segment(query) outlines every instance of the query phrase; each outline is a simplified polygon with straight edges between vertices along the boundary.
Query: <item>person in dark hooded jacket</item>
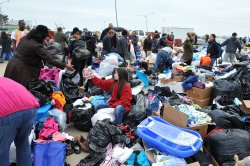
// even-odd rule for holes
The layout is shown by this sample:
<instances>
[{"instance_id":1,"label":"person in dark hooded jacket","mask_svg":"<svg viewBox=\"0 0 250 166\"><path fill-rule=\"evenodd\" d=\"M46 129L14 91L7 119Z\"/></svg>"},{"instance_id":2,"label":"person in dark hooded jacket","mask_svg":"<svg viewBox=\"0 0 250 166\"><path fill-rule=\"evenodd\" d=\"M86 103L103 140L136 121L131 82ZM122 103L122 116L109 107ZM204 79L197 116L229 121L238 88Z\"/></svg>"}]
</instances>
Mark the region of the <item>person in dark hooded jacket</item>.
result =
<instances>
[{"instance_id":1,"label":"person in dark hooded jacket","mask_svg":"<svg viewBox=\"0 0 250 166\"><path fill-rule=\"evenodd\" d=\"M2 31L1 34L1 40L0 40L2 47L2 54L1 52L2 56L2 61L3 63L6 59L7 57L9 61L12 57L13 55L13 54L11 50L11 46L12 42L10 38L5 31Z\"/></svg>"},{"instance_id":2,"label":"person in dark hooded jacket","mask_svg":"<svg viewBox=\"0 0 250 166\"><path fill-rule=\"evenodd\" d=\"M234 64L235 59L236 55L237 48L238 49L240 54L241 50L241 45L237 38L237 33L233 33L231 38L228 39L221 44L222 48L224 46L226 46L226 53L224 57L224 61L229 62L233 64Z\"/></svg>"},{"instance_id":3,"label":"person in dark hooded jacket","mask_svg":"<svg viewBox=\"0 0 250 166\"><path fill-rule=\"evenodd\" d=\"M211 57L211 62L210 66L213 67L214 64L219 56L219 53L218 46L219 48L218 44L215 39L216 39L216 35L215 34L212 34L209 36L209 40L208 45L209 43L207 50L207 55Z\"/></svg>"}]
</instances>

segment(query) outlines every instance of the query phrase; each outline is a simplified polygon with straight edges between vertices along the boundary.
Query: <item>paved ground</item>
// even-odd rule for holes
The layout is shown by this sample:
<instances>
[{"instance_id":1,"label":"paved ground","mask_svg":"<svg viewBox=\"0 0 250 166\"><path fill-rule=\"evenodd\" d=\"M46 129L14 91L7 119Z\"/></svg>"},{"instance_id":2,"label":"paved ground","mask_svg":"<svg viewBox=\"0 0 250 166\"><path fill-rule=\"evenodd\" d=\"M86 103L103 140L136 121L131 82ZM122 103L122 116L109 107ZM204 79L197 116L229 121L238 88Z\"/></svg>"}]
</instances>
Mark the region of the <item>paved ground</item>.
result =
<instances>
[{"instance_id":1,"label":"paved ground","mask_svg":"<svg viewBox=\"0 0 250 166\"><path fill-rule=\"evenodd\" d=\"M68 163L72 166L76 166L79 162L82 159L88 155L89 154L83 153L79 154L75 154L71 155L66 158L67 163ZM71 127L67 129L66 132L67 132L71 135L74 136L79 135L83 135L85 139L87 137L87 133L81 132L77 130L73 127ZM0 76L3 76L4 74L5 69L8 62L4 62L6 63L0 63Z\"/></svg>"}]
</instances>

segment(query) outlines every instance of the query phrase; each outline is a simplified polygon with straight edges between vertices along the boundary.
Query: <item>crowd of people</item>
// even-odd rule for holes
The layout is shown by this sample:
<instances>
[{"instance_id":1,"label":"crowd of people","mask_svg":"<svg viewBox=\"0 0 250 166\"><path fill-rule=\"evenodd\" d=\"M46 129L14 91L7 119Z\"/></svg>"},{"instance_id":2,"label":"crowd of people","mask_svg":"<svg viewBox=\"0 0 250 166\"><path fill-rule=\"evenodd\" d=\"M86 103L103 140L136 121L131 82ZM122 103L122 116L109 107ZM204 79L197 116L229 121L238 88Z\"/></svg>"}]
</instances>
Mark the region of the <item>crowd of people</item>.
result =
<instances>
[{"instance_id":1,"label":"crowd of people","mask_svg":"<svg viewBox=\"0 0 250 166\"><path fill-rule=\"evenodd\" d=\"M84 79L88 79L95 85L106 91L111 93L111 97L108 103L101 104L95 107L96 111L100 109L109 107L115 109L115 124L117 125L122 123L123 116L130 112L132 95L127 68L128 70L130 65L136 61L143 61L142 52L145 52L145 58L149 57L152 53L156 55L156 60L151 73L159 73L159 67L162 63L165 68L171 68L174 61L174 54L173 48L175 44L175 37L173 33L160 35L156 30L155 34L148 33L146 39L141 42L134 31L131 35L126 29L122 30L120 37L114 29L112 24L101 33L100 40L97 34L93 34L85 27L82 32L77 26L72 31L69 37L64 34L62 28L58 27L57 31L53 37L49 37L49 29L43 25L39 25L28 32L25 28L25 21L19 20L19 29L13 31L10 38L4 30L1 34L2 54L2 62L9 59L4 75L5 78L0 78L0 125L0 159L0 165L6 165L7 152L12 141L15 141L17 148L17 163L24 163L25 166L31 165L30 151L28 140L28 133L32 126L32 121L39 105L28 91L30 82L39 78L40 72L46 62L60 69L75 70L80 76L80 86L84 86ZM221 56L221 51L222 47L226 46L224 58L225 62L235 63L236 54L241 52L242 45L246 43L246 38L239 40L237 38L237 33L233 33L232 37L220 44L216 42L216 34L205 35L205 43L203 47L206 49L207 55L211 60L208 66L213 67L214 65ZM111 80L104 80L92 75L86 77L88 71L83 72L88 66L92 65L92 60L98 58L102 61L106 55L113 52L118 53L124 61L124 64L114 70ZM194 45L197 41L197 35L193 32L188 32L186 39L183 43L183 49L179 49L182 54L181 60L187 65L192 65L194 49ZM55 42L60 44L60 48L63 53L60 62L48 54L46 48ZM26 117L12 128L4 127L9 125L9 120L20 120L20 117ZM103 45L101 55L96 50L99 42ZM132 61L131 53L135 55L135 61ZM9 136L10 132L14 127L15 131ZM14 88L9 88L11 84ZM29 119L28 124L26 119Z\"/></svg>"}]
</instances>

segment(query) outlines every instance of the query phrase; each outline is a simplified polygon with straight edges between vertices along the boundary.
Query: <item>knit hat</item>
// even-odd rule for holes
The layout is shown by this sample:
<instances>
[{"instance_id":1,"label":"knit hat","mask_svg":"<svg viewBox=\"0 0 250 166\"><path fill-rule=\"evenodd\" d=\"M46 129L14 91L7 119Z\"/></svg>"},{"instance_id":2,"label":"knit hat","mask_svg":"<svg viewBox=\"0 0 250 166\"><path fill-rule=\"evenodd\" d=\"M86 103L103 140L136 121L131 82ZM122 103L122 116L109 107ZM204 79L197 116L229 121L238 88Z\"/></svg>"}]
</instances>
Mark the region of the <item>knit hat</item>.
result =
<instances>
[{"instance_id":1,"label":"knit hat","mask_svg":"<svg viewBox=\"0 0 250 166\"><path fill-rule=\"evenodd\" d=\"M73 35L78 32L80 33L82 31L78 30L80 29L76 27L74 28L73 29L73 30L71 34L72 35Z\"/></svg>"},{"instance_id":2,"label":"knit hat","mask_svg":"<svg viewBox=\"0 0 250 166\"><path fill-rule=\"evenodd\" d=\"M35 32L42 35L44 37L45 37L49 36L49 32L47 27L43 25L39 25L35 28Z\"/></svg>"}]
</instances>

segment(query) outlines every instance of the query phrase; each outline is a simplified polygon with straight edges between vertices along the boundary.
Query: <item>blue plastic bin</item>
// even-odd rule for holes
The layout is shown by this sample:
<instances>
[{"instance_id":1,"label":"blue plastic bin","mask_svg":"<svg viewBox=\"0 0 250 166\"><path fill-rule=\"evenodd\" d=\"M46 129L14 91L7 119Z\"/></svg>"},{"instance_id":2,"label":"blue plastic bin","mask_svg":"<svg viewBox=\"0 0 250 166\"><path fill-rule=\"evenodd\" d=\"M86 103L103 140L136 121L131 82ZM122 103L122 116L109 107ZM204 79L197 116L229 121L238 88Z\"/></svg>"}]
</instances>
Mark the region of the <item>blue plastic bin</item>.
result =
<instances>
[{"instance_id":1,"label":"blue plastic bin","mask_svg":"<svg viewBox=\"0 0 250 166\"><path fill-rule=\"evenodd\" d=\"M138 125L137 130L138 135L143 139L150 148L153 148L158 150L166 154L175 156L181 158L186 158L191 156L195 154L199 151L203 144L203 141L201 136L197 132L190 130L182 128L180 128L169 123L158 117L149 117L143 121Z\"/></svg>"},{"instance_id":2,"label":"blue plastic bin","mask_svg":"<svg viewBox=\"0 0 250 166\"><path fill-rule=\"evenodd\" d=\"M52 106L50 103L48 104L46 104L42 106L37 110L36 121L38 121L40 119L48 117L49 113L48 115L48 111L50 111Z\"/></svg>"}]
</instances>

